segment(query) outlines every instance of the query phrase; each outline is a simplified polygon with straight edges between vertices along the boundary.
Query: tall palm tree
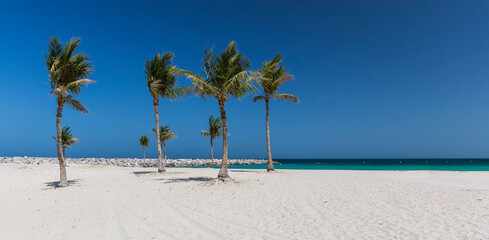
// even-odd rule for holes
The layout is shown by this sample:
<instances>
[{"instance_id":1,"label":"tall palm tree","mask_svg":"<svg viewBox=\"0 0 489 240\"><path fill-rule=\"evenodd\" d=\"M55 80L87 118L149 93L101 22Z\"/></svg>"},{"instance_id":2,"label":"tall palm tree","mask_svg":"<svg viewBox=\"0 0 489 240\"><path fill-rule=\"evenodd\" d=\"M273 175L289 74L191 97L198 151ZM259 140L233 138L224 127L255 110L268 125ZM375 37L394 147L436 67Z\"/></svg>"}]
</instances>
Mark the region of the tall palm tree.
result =
<instances>
[{"instance_id":1,"label":"tall palm tree","mask_svg":"<svg viewBox=\"0 0 489 240\"><path fill-rule=\"evenodd\" d=\"M217 137L223 136L222 135L222 122L220 118L215 118L211 116L210 115L208 125L209 123L209 129L208 131L204 130L201 131L201 134L205 137L210 137L211 153L211 162L209 166L210 169L213 165L214 158L213 157L213 140Z\"/></svg>"},{"instance_id":2,"label":"tall palm tree","mask_svg":"<svg viewBox=\"0 0 489 240\"><path fill-rule=\"evenodd\" d=\"M157 143L158 149L158 172L165 172L166 168L163 164L163 159L160 138L160 133L158 108L160 96L171 100L175 100L179 97L186 96L192 94L194 86L175 88L177 83L176 79L178 75L178 69L176 66L172 66L172 62L174 54L170 52L167 52L162 54L157 53L154 58L145 62L145 71L148 88L152 96L153 100L155 115Z\"/></svg>"},{"instance_id":3,"label":"tall palm tree","mask_svg":"<svg viewBox=\"0 0 489 240\"><path fill-rule=\"evenodd\" d=\"M254 102L264 100L266 105L266 131L267 149L268 159L267 172L274 171L271 153L270 139L269 128L269 101L272 99L292 101L298 104L299 100L295 95L283 93L281 94L277 93L281 85L285 82L292 80L295 76L288 74L284 67L278 65L281 63L283 56L277 54L273 60L265 62L260 70L258 70L259 76L259 85L263 88L264 92L264 96L258 96L253 99Z\"/></svg>"},{"instance_id":4,"label":"tall palm tree","mask_svg":"<svg viewBox=\"0 0 489 240\"><path fill-rule=\"evenodd\" d=\"M139 138L140 145L142 146L143 150L143 167L147 166L146 165L145 160L145 147L149 147L149 143L150 139L145 135L144 135Z\"/></svg>"},{"instance_id":5,"label":"tall palm tree","mask_svg":"<svg viewBox=\"0 0 489 240\"><path fill-rule=\"evenodd\" d=\"M64 187L68 185L66 174L65 161L64 155L62 151L62 137L61 120L63 108L66 103L74 109L83 113L88 113L87 108L79 101L74 99L74 96L81 93L81 86L95 82L95 81L85 78L94 70L90 60L84 53L74 53L82 39L72 39L64 45L57 37L52 37L49 42L48 47L48 52L46 55L46 66L49 72L50 84L52 90L51 93L57 100L58 105L56 118L57 136L57 151L60 168L60 181L59 186Z\"/></svg>"},{"instance_id":6,"label":"tall palm tree","mask_svg":"<svg viewBox=\"0 0 489 240\"><path fill-rule=\"evenodd\" d=\"M75 137L73 137L71 131L70 127L66 126L62 128L62 135L61 139L62 145L62 152L64 157L66 157L65 152L65 148L71 148L71 144L77 143L79 140ZM52 136L53 139L57 141L56 137Z\"/></svg>"},{"instance_id":7,"label":"tall palm tree","mask_svg":"<svg viewBox=\"0 0 489 240\"><path fill-rule=\"evenodd\" d=\"M166 141L175 138L177 138L177 135L174 133L169 131L172 129L167 125L168 126L164 126L160 127L160 141L164 151L164 162L163 164L165 168L166 166L167 161L166 146ZM153 132L156 132L156 129L152 129Z\"/></svg>"},{"instance_id":8,"label":"tall palm tree","mask_svg":"<svg viewBox=\"0 0 489 240\"><path fill-rule=\"evenodd\" d=\"M225 104L228 100L230 96L241 98L251 92L255 92L255 87L253 83L254 78L252 78L247 70L250 65L249 60L244 57L244 55L238 52L235 41L230 43L225 50L218 55L213 56L213 49L206 51L202 61L203 73L199 75L189 71L182 70L181 73L185 74L188 78L192 80L196 91L204 100L206 96L214 97L217 99L220 111L223 128L223 150L221 167L217 177L221 180L230 179L228 172L228 137L227 118L225 108Z\"/></svg>"}]
</instances>

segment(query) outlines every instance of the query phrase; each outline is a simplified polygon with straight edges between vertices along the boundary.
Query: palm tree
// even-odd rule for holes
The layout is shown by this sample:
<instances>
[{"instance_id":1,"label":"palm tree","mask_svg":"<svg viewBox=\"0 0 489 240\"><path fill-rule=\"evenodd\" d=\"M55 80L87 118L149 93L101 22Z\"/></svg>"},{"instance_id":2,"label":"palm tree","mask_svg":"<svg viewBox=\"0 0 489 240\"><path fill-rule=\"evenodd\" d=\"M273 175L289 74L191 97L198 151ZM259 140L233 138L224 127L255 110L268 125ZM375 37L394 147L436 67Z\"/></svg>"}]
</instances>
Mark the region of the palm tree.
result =
<instances>
[{"instance_id":1,"label":"palm tree","mask_svg":"<svg viewBox=\"0 0 489 240\"><path fill-rule=\"evenodd\" d=\"M158 151L158 172L165 172L166 169L162 162L162 152L160 139L158 107L159 103L159 98L162 97L174 100L179 97L189 95L193 92L194 86L188 87L175 88L177 83L176 79L178 75L178 69L176 66L172 66L172 61L174 54L170 52L167 52L162 54L157 53L153 60L146 60L145 65L145 71L148 89L152 95L155 113L156 131Z\"/></svg>"},{"instance_id":2,"label":"palm tree","mask_svg":"<svg viewBox=\"0 0 489 240\"><path fill-rule=\"evenodd\" d=\"M174 133L169 131L172 129L167 125L168 126L164 126L160 127L160 141L164 151L164 161L163 165L166 169L167 158L166 151L166 141L175 138L177 138L177 135ZM156 129L152 129L153 132L156 132Z\"/></svg>"},{"instance_id":3,"label":"palm tree","mask_svg":"<svg viewBox=\"0 0 489 240\"><path fill-rule=\"evenodd\" d=\"M50 84L52 90L51 93L57 100L58 105L56 118L57 136L57 151L60 168L60 181L59 186L64 187L68 185L66 174L65 161L64 155L62 151L63 146L62 139L61 119L62 115L62 111L65 104L69 105L74 109L83 113L88 113L87 108L79 101L74 99L74 96L81 93L81 86L95 82L89 79L85 79L93 69L91 62L84 53L73 54L79 45L81 39L72 39L64 45L56 37L52 37L49 42L48 47L48 52L46 55L46 66L49 72Z\"/></svg>"},{"instance_id":4,"label":"palm tree","mask_svg":"<svg viewBox=\"0 0 489 240\"><path fill-rule=\"evenodd\" d=\"M71 144L77 143L79 140L75 137L72 136L70 127L66 126L62 128L62 135L61 139L62 145L62 152L64 157L66 157L65 152L65 148L71 148ZM57 141L56 137L52 136L53 139Z\"/></svg>"},{"instance_id":5,"label":"palm tree","mask_svg":"<svg viewBox=\"0 0 489 240\"><path fill-rule=\"evenodd\" d=\"M210 137L211 153L211 163L209 166L210 169L213 165L214 158L213 157L213 142L214 138L222 136L222 123L220 118L215 118L211 115L209 118L209 129L208 131L204 130L201 131L201 134L205 137Z\"/></svg>"},{"instance_id":6,"label":"palm tree","mask_svg":"<svg viewBox=\"0 0 489 240\"><path fill-rule=\"evenodd\" d=\"M206 96L215 97L218 101L223 128L223 150L221 167L217 177L221 180L230 179L228 172L228 139L227 118L225 108L225 104L231 96L238 98L242 98L248 93L255 92L254 80L246 70L250 65L249 60L244 57L244 55L238 52L235 41L233 41L227 46L226 50L213 57L213 48L209 51L205 50L205 55L202 61L202 65L204 70L201 76L190 71L179 71L193 81L196 92L205 99Z\"/></svg>"},{"instance_id":7,"label":"palm tree","mask_svg":"<svg viewBox=\"0 0 489 240\"><path fill-rule=\"evenodd\" d=\"M143 167L145 167L146 166L145 161L145 147L149 147L149 143L150 139L145 135L144 135L139 138L140 145L142 146L143 150Z\"/></svg>"},{"instance_id":8,"label":"palm tree","mask_svg":"<svg viewBox=\"0 0 489 240\"><path fill-rule=\"evenodd\" d=\"M269 101L273 98L279 100L284 100L291 101L297 103L299 102L299 99L295 96L291 94L284 94L286 93L279 94L277 93L281 85L285 82L292 80L295 76L288 74L284 67L278 65L281 63L283 56L277 54L273 60L265 62L262 67L258 72L260 74L259 81L260 85L264 91L264 96L258 96L253 99L254 102L264 100L266 105L266 131L267 149L268 159L267 172L274 171L271 153L270 141L269 128Z\"/></svg>"}]
</instances>

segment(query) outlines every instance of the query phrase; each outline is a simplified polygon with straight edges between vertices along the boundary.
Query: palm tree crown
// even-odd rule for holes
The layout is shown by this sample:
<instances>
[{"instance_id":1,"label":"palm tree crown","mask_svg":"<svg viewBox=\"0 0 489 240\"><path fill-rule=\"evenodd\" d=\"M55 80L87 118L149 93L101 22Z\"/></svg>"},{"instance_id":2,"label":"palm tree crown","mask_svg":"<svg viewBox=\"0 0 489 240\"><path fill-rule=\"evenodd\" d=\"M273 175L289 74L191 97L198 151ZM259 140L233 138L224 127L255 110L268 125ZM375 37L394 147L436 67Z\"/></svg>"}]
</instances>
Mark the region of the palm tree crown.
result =
<instances>
[{"instance_id":1,"label":"palm tree crown","mask_svg":"<svg viewBox=\"0 0 489 240\"><path fill-rule=\"evenodd\" d=\"M172 66L172 62L174 54L170 52L167 52L162 54L157 53L153 60L146 60L145 65L145 72L147 81L147 85L150 92L154 99L158 99L160 97L164 97L173 100L177 99L179 97L186 96L192 94L194 88L193 86L176 88L177 82L176 78L177 78L179 74L179 70L176 66Z\"/></svg>"},{"instance_id":2,"label":"palm tree crown","mask_svg":"<svg viewBox=\"0 0 489 240\"><path fill-rule=\"evenodd\" d=\"M264 92L264 96L258 96L253 99L254 102L261 100L265 100L267 101L272 98L279 100L286 100L295 102L299 102L299 99L295 96L291 94L277 94L280 87L284 82L291 81L295 76L288 74L284 67L279 65L284 57L278 53L273 60L265 62L262 67L258 72L260 74L259 79L259 85L263 88Z\"/></svg>"},{"instance_id":3,"label":"palm tree crown","mask_svg":"<svg viewBox=\"0 0 489 240\"><path fill-rule=\"evenodd\" d=\"M209 123L209 129L208 131L204 130L201 131L201 134L205 137L211 137L212 139L222 136L222 123L220 118L214 118L212 115L211 117L210 115L208 125Z\"/></svg>"},{"instance_id":4,"label":"palm tree crown","mask_svg":"<svg viewBox=\"0 0 489 240\"><path fill-rule=\"evenodd\" d=\"M75 137L72 135L70 127L66 126L62 128L62 146L64 147L71 148L71 145L78 142L79 140Z\"/></svg>"},{"instance_id":5,"label":"palm tree crown","mask_svg":"<svg viewBox=\"0 0 489 240\"><path fill-rule=\"evenodd\" d=\"M67 126L66 126L62 128L61 135L61 139L62 147L65 148L71 148L71 145L78 142L79 141L75 136L74 138L71 132L71 128ZM52 137L55 141L56 139L56 137Z\"/></svg>"},{"instance_id":6,"label":"palm tree crown","mask_svg":"<svg viewBox=\"0 0 489 240\"><path fill-rule=\"evenodd\" d=\"M74 108L74 109L83 113L88 113L87 108L82 103L77 100L73 99L73 96L81 93L81 86L85 85L96 81L85 78L93 71L93 67L90 61L85 54L81 53L74 54L74 52L79 45L81 39L73 39L66 43L64 47L57 37L51 37L48 47L48 54L46 54L46 66L49 72L50 84L52 91L51 93L57 97L59 102L65 103Z\"/></svg>"},{"instance_id":7,"label":"palm tree crown","mask_svg":"<svg viewBox=\"0 0 489 240\"><path fill-rule=\"evenodd\" d=\"M198 75L190 71L181 70L179 72L184 74L193 81L196 88L195 90L203 97L208 96L213 96L226 102L229 95L240 98L251 92L255 92L255 88L253 84L253 80L248 74L247 70L250 66L249 60L245 58L243 54L239 53L235 42L233 41L227 46L226 50L216 56L213 55L213 51L212 47L209 51L205 50L205 55L202 61L202 65L204 69L202 74Z\"/></svg>"},{"instance_id":8,"label":"palm tree crown","mask_svg":"<svg viewBox=\"0 0 489 240\"><path fill-rule=\"evenodd\" d=\"M161 126L160 129L160 139L161 143L165 143L166 141L177 137L176 133L172 132L170 132L171 128L168 126ZM151 130L154 132L156 132L156 129L154 128Z\"/></svg>"},{"instance_id":9,"label":"palm tree crown","mask_svg":"<svg viewBox=\"0 0 489 240\"><path fill-rule=\"evenodd\" d=\"M149 143L150 139L145 135L144 135L140 137L139 140L141 146L145 147L149 147Z\"/></svg>"}]
</instances>

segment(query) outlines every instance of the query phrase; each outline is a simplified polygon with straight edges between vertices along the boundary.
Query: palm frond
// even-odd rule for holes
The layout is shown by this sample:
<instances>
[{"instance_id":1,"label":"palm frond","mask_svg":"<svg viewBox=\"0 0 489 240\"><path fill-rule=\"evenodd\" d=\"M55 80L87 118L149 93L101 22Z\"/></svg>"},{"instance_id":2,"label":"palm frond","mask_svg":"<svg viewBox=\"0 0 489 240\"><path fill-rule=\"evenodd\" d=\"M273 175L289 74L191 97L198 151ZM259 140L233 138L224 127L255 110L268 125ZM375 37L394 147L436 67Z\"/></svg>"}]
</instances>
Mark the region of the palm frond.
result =
<instances>
[{"instance_id":1,"label":"palm frond","mask_svg":"<svg viewBox=\"0 0 489 240\"><path fill-rule=\"evenodd\" d=\"M217 94L217 93L216 89L203 78L197 74L187 70L180 70L178 74L182 74L187 77L186 78L191 80L194 86L194 90L196 94L202 97L211 95L213 96Z\"/></svg>"},{"instance_id":2,"label":"palm frond","mask_svg":"<svg viewBox=\"0 0 489 240\"><path fill-rule=\"evenodd\" d=\"M282 100L291 101L295 103L299 103L300 102L298 98L295 96L291 94L277 94L273 96L274 98L278 100Z\"/></svg>"},{"instance_id":3,"label":"palm frond","mask_svg":"<svg viewBox=\"0 0 489 240\"><path fill-rule=\"evenodd\" d=\"M67 88L69 89L75 87L79 87L85 85L87 85L91 83L95 83L95 81L90 79L81 79L74 81L67 84L66 87Z\"/></svg>"},{"instance_id":4,"label":"palm frond","mask_svg":"<svg viewBox=\"0 0 489 240\"><path fill-rule=\"evenodd\" d=\"M235 75L225 82L222 87L224 91L228 92L234 96L239 98L243 96L247 93L254 93L258 90L255 84L256 82L254 78L253 79L247 70L240 72Z\"/></svg>"},{"instance_id":5,"label":"palm frond","mask_svg":"<svg viewBox=\"0 0 489 240\"><path fill-rule=\"evenodd\" d=\"M274 81L274 84L277 85L281 85L282 83L290 81L294 79L295 77L294 75L286 74L284 74Z\"/></svg>"},{"instance_id":6,"label":"palm frond","mask_svg":"<svg viewBox=\"0 0 489 240\"><path fill-rule=\"evenodd\" d=\"M80 38L72 38L71 40L66 43L61 53L61 60L62 62L66 62L70 59L77 47L78 47L81 40Z\"/></svg>"},{"instance_id":7,"label":"palm frond","mask_svg":"<svg viewBox=\"0 0 489 240\"><path fill-rule=\"evenodd\" d=\"M85 114L88 114L89 112L87 108L86 108L84 104L77 100L73 99L73 96L69 95L68 94L65 98L66 104L67 104L73 108L75 110L81 112Z\"/></svg>"},{"instance_id":8,"label":"palm frond","mask_svg":"<svg viewBox=\"0 0 489 240\"><path fill-rule=\"evenodd\" d=\"M262 101L260 100L265 100L265 97L263 96L257 96L253 98L253 102Z\"/></svg>"},{"instance_id":9,"label":"palm frond","mask_svg":"<svg viewBox=\"0 0 489 240\"><path fill-rule=\"evenodd\" d=\"M186 87L181 87L172 89L168 91L169 92L164 95L169 99L172 100L177 100L175 99L187 97L197 94L197 91L195 86L188 86Z\"/></svg>"},{"instance_id":10,"label":"palm frond","mask_svg":"<svg viewBox=\"0 0 489 240\"><path fill-rule=\"evenodd\" d=\"M69 146L71 149L71 144L77 143L79 141L78 138L74 137L69 138L66 142L68 147Z\"/></svg>"},{"instance_id":11,"label":"palm frond","mask_svg":"<svg viewBox=\"0 0 489 240\"><path fill-rule=\"evenodd\" d=\"M210 133L204 130L201 130L201 135L203 135L205 137L209 137L210 135Z\"/></svg>"}]
</instances>

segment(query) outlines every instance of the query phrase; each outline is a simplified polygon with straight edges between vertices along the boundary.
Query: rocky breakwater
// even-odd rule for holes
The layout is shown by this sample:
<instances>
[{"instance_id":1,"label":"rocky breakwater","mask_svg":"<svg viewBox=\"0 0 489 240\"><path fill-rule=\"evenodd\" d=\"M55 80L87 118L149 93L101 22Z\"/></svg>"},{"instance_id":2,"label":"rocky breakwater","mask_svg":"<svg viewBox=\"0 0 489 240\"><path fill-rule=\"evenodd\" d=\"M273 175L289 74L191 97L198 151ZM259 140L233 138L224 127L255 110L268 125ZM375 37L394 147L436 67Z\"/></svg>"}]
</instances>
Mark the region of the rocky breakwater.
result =
<instances>
[{"instance_id":1,"label":"rocky breakwater","mask_svg":"<svg viewBox=\"0 0 489 240\"><path fill-rule=\"evenodd\" d=\"M144 159L136 158L67 158L67 164L94 165L110 165L124 167L143 167ZM0 163L30 164L58 164L58 158L42 157L29 157L25 156L23 157L0 157ZM167 167L179 167L202 166L208 166L212 160L209 159L167 159ZM228 161L229 165L243 165L262 164L266 164L266 160L260 159L229 159ZM146 159L146 167L157 167L157 159ZM221 163L221 159L214 159L214 165L218 167Z\"/></svg>"}]
</instances>

